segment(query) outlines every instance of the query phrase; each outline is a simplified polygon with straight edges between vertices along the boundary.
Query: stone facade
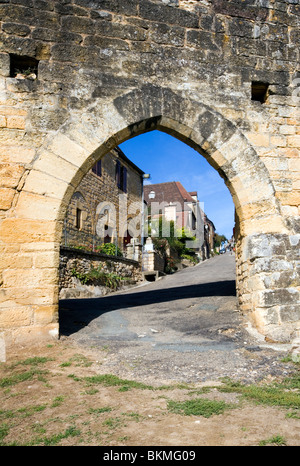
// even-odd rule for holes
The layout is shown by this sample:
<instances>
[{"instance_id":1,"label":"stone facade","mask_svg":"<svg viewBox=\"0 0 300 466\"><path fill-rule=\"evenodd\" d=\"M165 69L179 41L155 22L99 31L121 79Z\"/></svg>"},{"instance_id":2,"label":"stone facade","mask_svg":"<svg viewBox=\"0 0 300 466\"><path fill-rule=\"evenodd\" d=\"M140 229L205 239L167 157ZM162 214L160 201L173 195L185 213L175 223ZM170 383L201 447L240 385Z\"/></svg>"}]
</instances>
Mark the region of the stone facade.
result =
<instances>
[{"instance_id":1,"label":"stone facade","mask_svg":"<svg viewBox=\"0 0 300 466\"><path fill-rule=\"evenodd\" d=\"M148 222L151 229L151 235L155 237L159 237L159 218L166 222L166 232L162 231L162 236L166 235L168 237L170 234L169 222L173 221L176 234L182 234L182 228L190 232L196 239L194 247L195 251L200 255L201 248L204 240L204 213L201 209L196 190L192 193L187 192L180 182L172 182L146 185L144 188L144 199L147 204L149 220Z\"/></svg>"},{"instance_id":2,"label":"stone facade","mask_svg":"<svg viewBox=\"0 0 300 466\"><path fill-rule=\"evenodd\" d=\"M82 247L88 250L95 250L104 243L116 243L122 252L126 254L126 246L132 237L140 238L140 231L136 228L131 228L131 223L141 225L143 177L144 172L134 165L118 147L104 156L87 174L82 180L71 199L64 222L64 227L61 241L62 245L72 247ZM121 172L123 177L118 177Z\"/></svg>"},{"instance_id":3,"label":"stone facade","mask_svg":"<svg viewBox=\"0 0 300 466\"><path fill-rule=\"evenodd\" d=\"M0 328L6 345L19 341L58 337L58 280L59 250L65 214L71 198L83 177L100 158L127 139L155 128L167 132L187 143L206 158L224 179L232 195L236 208L237 286L241 312L268 339L284 342L293 339L300 320L300 284L299 273L300 207L299 42L300 7L297 0L201 0L197 2L174 0L52 0L48 2L33 0L7 0L0 3L1 40L0 63L1 190L0 215Z\"/></svg>"}]
</instances>

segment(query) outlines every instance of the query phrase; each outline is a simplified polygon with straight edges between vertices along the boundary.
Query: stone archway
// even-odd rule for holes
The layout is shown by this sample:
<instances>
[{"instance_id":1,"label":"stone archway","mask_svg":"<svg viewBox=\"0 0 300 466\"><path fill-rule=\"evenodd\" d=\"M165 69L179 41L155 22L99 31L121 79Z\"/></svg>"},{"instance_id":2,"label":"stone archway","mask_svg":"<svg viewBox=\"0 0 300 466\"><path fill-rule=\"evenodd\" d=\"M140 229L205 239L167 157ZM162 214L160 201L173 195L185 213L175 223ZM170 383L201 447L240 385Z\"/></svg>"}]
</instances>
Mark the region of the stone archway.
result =
<instances>
[{"instance_id":1,"label":"stone archway","mask_svg":"<svg viewBox=\"0 0 300 466\"><path fill-rule=\"evenodd\" d=\"M293 2L281 2L281 6L267 0L256 6L253 2L213 0L209 1L163 0L91 1L75 0L62 4L57 0L50 4L7 0L2 6L2 36L0 60L0 134L1 138L0 195L0 330L6 344L58 335L58 298L57 275L60 237L64 215L71 196L88 169L112 148L129 138L152 129L169 132L200 152L225 180L236 206L238 243L237 272L240 309L264 336L283 343L293 338L300 321L300 288L299 259L300 229L299 100L298 41L299 7Z\"/></svg>"},{"instance_id":2,"label":"stone archway","mask_svg":"<svg viewBox=\"0 0 300 466\"><path fill-rule=\"evenodd\" d=\"M233 197L238 217L237 260L237 287L241 310L262 334L281 341L287 341L292 333L295 322L291 313L285 326L280 319L278 310L294 306L297 290L283 290L274 283L271 289L265 286L265 280L269 276L268 261L285 260L288 265L288 258L283 259L282 255L287 254L288 230L282 218L274 193L274 188L267 169L243 134L233 123L211 108L167 89L148 86L142 88L126 93L114 100L105 110L110 119L99 128L91 118L88 125L83 114L77 120L73 117L56 133L49 137L28 174L15 206L14 217L8 218L2 222L0 236L3 243L21 242L31 248L30 256L34 267L30 269L24 280L24 269L20 267L3 274L7 290L14 298L3 312L14 312L14 319L18 319L18 308L23 310L18 328L10 327L6 332L8 341L20 341L26 338L57 336L59 327L58 316L57 274L59 247L62 223L69 200L80 181L93 164L112 148L131 137L156 129L169 133L190 145L205 157L224 179ZM26 311L19 305L26 301ZM23 318L26 312L31 318Z\"/></svg>"}]
</instances>

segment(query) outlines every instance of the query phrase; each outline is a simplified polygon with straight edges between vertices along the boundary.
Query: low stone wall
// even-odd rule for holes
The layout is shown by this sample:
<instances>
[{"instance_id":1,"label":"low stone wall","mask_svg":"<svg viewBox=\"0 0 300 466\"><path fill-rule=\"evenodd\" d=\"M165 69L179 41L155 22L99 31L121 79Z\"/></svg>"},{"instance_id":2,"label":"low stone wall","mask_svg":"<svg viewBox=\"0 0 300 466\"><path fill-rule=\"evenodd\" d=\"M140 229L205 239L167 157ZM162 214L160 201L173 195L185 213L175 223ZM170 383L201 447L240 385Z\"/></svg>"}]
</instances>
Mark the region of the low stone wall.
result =
<instances>
[{"instance_id":1,"label":"low stone wall","mask_svg":"<svg viewBox=\"0 0 300 466\"><path fill-rule=\"evenodd\" d=\"M90 271L92 268L97 269L101 266L101 271L108 273L113 273L125 279L119 289L125 288L143 280L139 262L122 257L116 256L111 256L103 254L74 249L73 248L61 247L60 252L59 279L59 293L60 299L84 297L89 297L105 295L112 291L109 287L94 285L83 284L74 274L84 274Z\"/></svg>"}]
</instances>

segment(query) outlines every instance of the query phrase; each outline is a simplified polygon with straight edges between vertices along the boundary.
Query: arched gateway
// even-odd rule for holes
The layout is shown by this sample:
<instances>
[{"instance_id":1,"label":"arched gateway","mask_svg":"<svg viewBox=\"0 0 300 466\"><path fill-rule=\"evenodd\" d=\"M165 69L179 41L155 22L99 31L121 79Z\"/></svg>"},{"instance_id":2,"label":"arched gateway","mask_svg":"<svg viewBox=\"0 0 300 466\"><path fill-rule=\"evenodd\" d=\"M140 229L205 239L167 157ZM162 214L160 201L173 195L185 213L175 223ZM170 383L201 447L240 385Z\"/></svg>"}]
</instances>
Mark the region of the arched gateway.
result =
<instances>
[{"instance_id":1,"label":"arched gateway","mask_svg":"<svg viewBox=\"0 0 300 466\"><path fill-rule=\"evenodd\" d=\"M300 233L299 210L300 198L299 131L298 64L297 33L299 25L299 6L293 2L245 1L115 0L70 0L53 2L7 2L1 5L3 37L0 56L1 97L0 242L0 330L6 345L27 340L57 337L59 333L58 310L58 275L59 247L64 216L71 197L83 177L96 161L126 139L156 129L172 134L198 151L222 176L232 195L236 209L237 283L240 310L266 338L281 342L291 341L300 322L300 271L299 267Z\"/></svg>"}]
</instances>

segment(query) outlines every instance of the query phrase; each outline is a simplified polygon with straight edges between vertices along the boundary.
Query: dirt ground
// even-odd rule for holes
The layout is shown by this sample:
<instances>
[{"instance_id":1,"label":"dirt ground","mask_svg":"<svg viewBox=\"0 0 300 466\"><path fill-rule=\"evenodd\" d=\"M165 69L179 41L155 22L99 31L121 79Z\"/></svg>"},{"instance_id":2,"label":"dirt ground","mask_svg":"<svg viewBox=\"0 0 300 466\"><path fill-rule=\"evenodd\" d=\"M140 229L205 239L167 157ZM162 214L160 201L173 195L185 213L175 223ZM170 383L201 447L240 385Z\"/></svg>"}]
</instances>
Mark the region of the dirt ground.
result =
<instances>
[{"instance_id":1,"label":"dirt ground","mask_svg":"<svg viewBox=\"0 0 300 466\"><path fill-rule=\"evenodd\" d=\"M152 387L141 386L119 381L116 386L104 379L100 382L95 376L103 375L103 363L109 357L108 350L104 348L101 352L82 346L71 340L58 340L51 344L41 343L34 347L17 347L9 354L6 362L0 364L0 386L1 398L0 421L0 445L117 446L165 446L256 446L262 444L281 444L292 446L300 446L300 424L299 415L284 407L263 405L244 399L238 393L221 391L222 381L215 380L185 385L173 383L162 388L156 379ZM170 401L185 401L200 398L225 402L227 407L224 411L206 417L202 415L187 415L170 411Z\"/></svg>"}]
</instances>

